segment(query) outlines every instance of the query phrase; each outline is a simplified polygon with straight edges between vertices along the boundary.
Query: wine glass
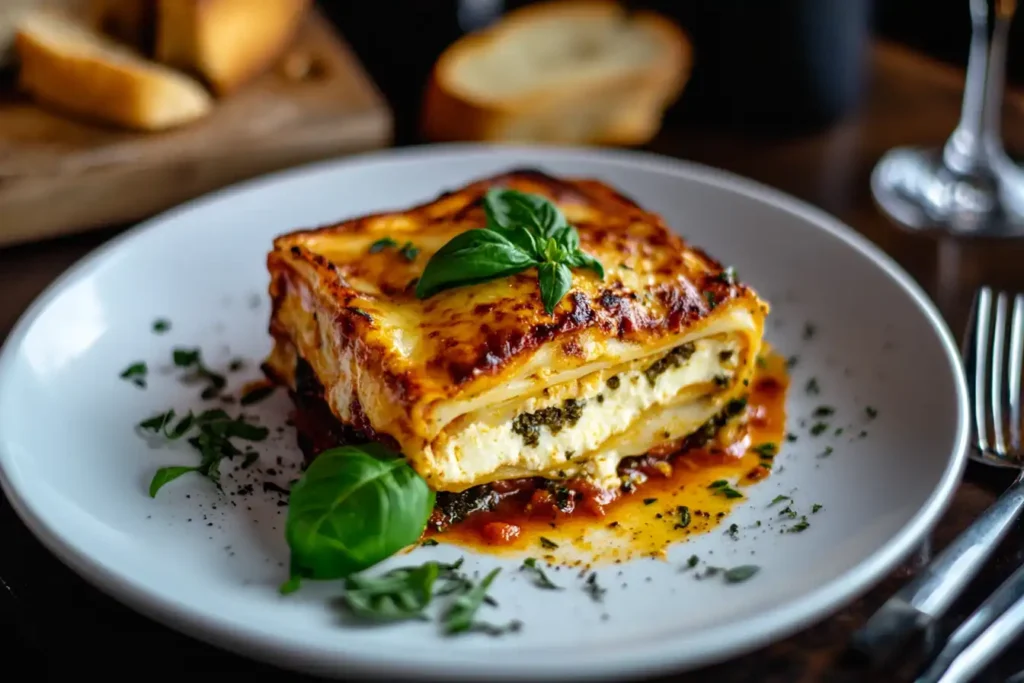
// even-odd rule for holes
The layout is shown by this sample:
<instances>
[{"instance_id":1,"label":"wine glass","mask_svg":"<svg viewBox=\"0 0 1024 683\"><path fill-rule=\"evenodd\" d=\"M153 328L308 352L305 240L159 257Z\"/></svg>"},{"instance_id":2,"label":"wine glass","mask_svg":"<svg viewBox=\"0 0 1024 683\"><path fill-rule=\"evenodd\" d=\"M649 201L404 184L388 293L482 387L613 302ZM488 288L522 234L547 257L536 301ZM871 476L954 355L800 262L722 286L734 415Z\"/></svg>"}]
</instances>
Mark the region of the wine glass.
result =
<instances>
[{"instance_id":1,"label":"wine glass","mask_svg":"<svg viewBox=\"0 0 1024 683\"><path fill-rule=\"evenodd\" d=\"M897 147L885 154L872 172L871 187L876 201L887 214L908 229L937 231L959 235L992 236L1024 236L1024 173L1005 153L1001 133L1001 111L1005 78L1006 53L1009 28L1016 10L1017 0L969 0L972 23L972 34L960 122L942 148Z\"/></svg>"}]
</instances>

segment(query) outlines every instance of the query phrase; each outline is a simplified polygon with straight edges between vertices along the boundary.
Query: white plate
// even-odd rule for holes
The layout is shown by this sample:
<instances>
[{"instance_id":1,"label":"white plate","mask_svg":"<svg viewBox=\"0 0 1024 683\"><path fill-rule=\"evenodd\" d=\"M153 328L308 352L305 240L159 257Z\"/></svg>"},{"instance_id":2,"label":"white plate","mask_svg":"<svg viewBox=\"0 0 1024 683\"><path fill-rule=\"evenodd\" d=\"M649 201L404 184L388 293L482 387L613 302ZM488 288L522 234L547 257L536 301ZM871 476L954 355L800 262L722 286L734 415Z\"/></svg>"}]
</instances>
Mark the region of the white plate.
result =
<instances>
[{"instance_id":1,"label":"white plate","mask_svg":"<svg viewBox=\"0 0 1024 683\"><path fill-rule=\"evenodd\" d=\"M961 474L966 448L966 390L952 338L932 305L906 274L876 248L831 217L770 189L718 171L648 155L602 151L454 146L388 152L303 168L229 189L161 216L113 240L70 270L42 295L13 331L0 358L0 471L4 490L24 522L59 557L102 590L174 628L248 656L323 674L515 678L622 677L693 667L753 649L830 614L882 577L919 542L943 510ZM195 462L190 453L150 449L131 426L171 405L185 408L196 393L155 370L168 365L172 345L200 345L211 365L223 365L236 355L258 360L268 349L265 255L275 234L371 211L405 207L476 178L522 166L602 179L657 213L697 245L731 265L773 304L769 339L782 353L799 355L789 400L790 429L800 437L778 456L783 470L755 488L732 518L743 527L765 517L772 497L791 493L801 508L823 504L803 534L743 532L735 541L716 531L675 547L669 562L642 560L597 572L608 591L603 604L591 602L574 573L556 575L570 590L538 591L510 560L470 556L469 569L506 568L491 591L501 605L486 614L492 622L518 618L526 625L518 635L445 638L429 622L365 629L344 624L328 600L340 591L336 584L309 585L288 598L276 593L288 558L276 494L258 494L232 507L199 478L179 479L154 500L146 496L146 485L157 465ZM679 567L694 553L723 565L758 563L761 573L743 584L696 580ZM808 415L820 404L833 405L847 432L810 437ZM288 431L261 450L264 469L279 455L292 464L299 456ZM144 392L118 378L119 371L136 359L147 360L153 376ZM442 545L392 560L392 564L460 556L458 548ZM256 408L270 425L283 422L288 400L279 394ZM159 316L173 321L170 334L154 335L150 323ZM803 388L813 375L822 395L808 395ZM813 339L802 339L808 321L817 327ZM879 411L874 421L864 414L869 404ZM259 376L252 366L237 381ZM830 457L817 457L828 444L835 449Z\"/></svg>"}]
</instances>

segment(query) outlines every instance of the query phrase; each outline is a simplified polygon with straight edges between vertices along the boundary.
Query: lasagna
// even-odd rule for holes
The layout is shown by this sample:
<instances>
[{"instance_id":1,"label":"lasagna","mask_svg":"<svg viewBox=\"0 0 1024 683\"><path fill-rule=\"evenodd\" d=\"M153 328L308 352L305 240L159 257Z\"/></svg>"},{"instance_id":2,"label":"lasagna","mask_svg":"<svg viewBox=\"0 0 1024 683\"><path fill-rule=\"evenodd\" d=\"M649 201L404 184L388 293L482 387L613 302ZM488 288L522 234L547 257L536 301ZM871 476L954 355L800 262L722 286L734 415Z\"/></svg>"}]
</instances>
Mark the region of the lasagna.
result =
<instances>
[{"instance_id":1,"label":"lasagna","mask_svg":"<svg viewBox=\"0 0 1024 683\"><path fill-rule=\"evenodd\" d=\"M315 452L347 440L377 440L401 453L443 501L462 499L514 480L575 481L614 494L628 484L622 463L626 459L666 457L695 442L704 443L741 417L761 346L767 304L714 259L673 233L660 218L597 180L557 178L532 170L518 170L480 180L411 209L367 216L278 237L268 257L274 347L263 367L272 380L288 387L297 407L294 418L307 451ZM603 263L604 277L589 269L574 269L570 288L549 315L543 304L536 269L443 291L422 300L415 295L417 282L431 256L456 235L485 225L484 197L491 188L507 188L544 197L555 205L579 234L579 248Z\"/></svg>"}]
</instances>

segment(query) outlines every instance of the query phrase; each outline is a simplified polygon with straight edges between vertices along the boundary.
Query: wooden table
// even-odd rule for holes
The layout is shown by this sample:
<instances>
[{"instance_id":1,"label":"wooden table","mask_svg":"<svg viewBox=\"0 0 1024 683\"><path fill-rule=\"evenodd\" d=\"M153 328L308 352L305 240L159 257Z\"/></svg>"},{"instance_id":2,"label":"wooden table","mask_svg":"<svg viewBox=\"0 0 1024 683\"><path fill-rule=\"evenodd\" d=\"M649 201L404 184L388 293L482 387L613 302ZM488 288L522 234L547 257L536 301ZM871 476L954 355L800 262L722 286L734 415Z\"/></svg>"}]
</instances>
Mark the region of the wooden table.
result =
<instances>
[{"instance_id":1,"label":"wooden table","mask_svg":"<svg viewBox=\"0 0 1024 683\"><path fill-rule=\"evenodd\" d=\"M827 131L797 139L769 141L667 128L650 147L656 151L721 167L772 185L823 208L855 227L897 259L933 295L955 332L962 328L973 291L982 283L1024 291L1024 242L960 243L930 239L905 233L891 225L872 204L868 186L869 171L883 152L893 146L906 143L941 144L952 129L958 115L963 73L934 64L900 48L880 45L874 49L871 91L860 112ZM34 623L18 620L20 638L33 637L42 650L34 654L4 641L2 666L13 667L20 655L33 667L51 666L55 680L95 671L115 679L157 670L195 680L280 678L281 672L227 654L177 634L126 609L84 583L45 551L0 499L0 537L4 539L3 575L35 618ZM901 679L866 675L841 656L849 634L932 553L947 543L1008 485L1007 475L972 464L951 506L924 549L880 585L832 617L762 651L706 670L662 679L677 681L876 681ZM0 340L27 305L61 270L117 232L113 229L70 239L0 251ZM1024 558L1024 529L1017 529L970 592L954 607L945 627L954 626ZM1010 148L1024 149L1024 97L1008 97L1006 135ZM983 679L1001 681L1024 666L1024 641ZM312 680L288 675L288 681Z\"/></svg>"}]
</instances>

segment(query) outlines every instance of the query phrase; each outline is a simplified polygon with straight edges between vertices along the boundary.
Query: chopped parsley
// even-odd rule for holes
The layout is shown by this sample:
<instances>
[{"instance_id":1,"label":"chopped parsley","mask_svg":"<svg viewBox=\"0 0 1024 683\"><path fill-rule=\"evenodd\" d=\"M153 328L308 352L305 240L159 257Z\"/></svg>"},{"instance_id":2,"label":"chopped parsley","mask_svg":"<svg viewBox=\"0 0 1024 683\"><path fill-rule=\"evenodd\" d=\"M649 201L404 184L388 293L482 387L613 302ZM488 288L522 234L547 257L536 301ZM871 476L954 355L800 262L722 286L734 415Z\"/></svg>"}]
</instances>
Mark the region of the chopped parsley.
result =
<instances>
[{"instance_id":1,"label":"chopped parsley","mask_svg":"<svg viewBox=\"0 0 1024 683\"><path fill-rule=\"evenodd\" d=\"M393 239L389 237L385 237L380 239L379 239L372 243L369 249L369 253L374 254L389 248L397 247L398 243Z\"/></svg>"},{"instance_id":2,"label":"chopped parsley","mask_svg":"<svg viewBox=\"0 0 1024 683\"><path fill-rule=\"evenodd\" d=\"M799 533L807 529L810 525L807 520L806 516L802 517L800 522L786 529L786 533Z\"/></svg>"},{"instance_id":3,"label":"chopped parsley","mask_svg":"<svg viewBox=\"0 0 1024 683\"><path fill-rule=\"evenodd\" d=\"M792 501L791 497L784 495L777 495L771 502L768 507L770 507L782 502L787 501Z\"/></svg>"},{"instance_id":4,"label":"chopped parsley","mask_svg":"<svg viewBox=\"0 0 1024 683\"><path fill-rule=\"evenodd\" d=\"M812 514L816 513L824 507L820 504L816 503L812 505Z\"/></svg>"},{"instance_id":5,"label":"chopped parsley","mask_svg":"<svg viewBox=\"0 0 1024 683\"><path fill-rule=\"evenodd\" d=\"M172 358L174 365L191 371L183 378L187 382L204 382L208 385L202 391L201 398L205 400L215 398L226 385L226 381L224 376L209 369L204 363L199 348L175 348L172 353Z\"/></svg>"},{"instance_id":6,"label":"chopped parsley","mask_svg":"<svg viewBox=\"0 0 1024 683\"><path fill-rule=\"evenodd\" d=\"M778 453L778 445L772 442L766 442L753 447L750 449L757 453L760 457L769 459L775 457Z\"/></svg>"},{"instance_id":7,"label":"chopped parsley","mask_svg":"<svg viewBox=\"0 0 1024 683\"><path fill-rule=\"evenodd\" d=\"M822 422L818 422L810 428L810 433L814 436L819 436L828 429L828 425Z\"/></svg>"},{"instance_id":8,"label":"chopped parsley","mask_svg":"<svg viewBox=\"0 0 1024 683\"><path fill-rule=\"evenodd\" d=\"M120 373L120 378L130 382L140 388L147 388L146 380L148 373L147 363L139 361L131 364Z\"/></svg>"},{"instance_id":9,"label":"chopped parsley","mask_svg":"<svg viewBox=\"0 0 1024 683\"><path fill-rule=\"evenodd\" d=\"M833 415L835 411L833 407L829 406L818 406L813 413L813 417L821 418L826 417Z\"/></svg>"},{"instance_id":10,"label":"chopped parsley","mask_svg":"<svg viewBox=\"0 0 1024 683\"><path fill-rule=\"evenodd\" d=\"M793 442L797 441L797 435L792 433L787 433L785 439L789 442Z\"/></svg>"},{"instance_id":11,"label":"chopped parsley","mask_svg":"<svg viewBox=\"0 0 1024 683\"><path fill-rule=\"evenodd\" d=\"M753 577L761 568L756 565L743 565L731 569L725 570L723 575L726 583L738 583L743 582Z\"/></svg>"},{"instance_id":12,"label":"chopped parsley","mask_svg":"<svg viewBox=\"0 0 1024 683\"><path fill-rule=\"evenodd\" d=\"M722 496L729 499L742 498L744 495L735 489L725 480L717 480L707 487L713 490L714 494Z\"/></svg>"},{"instance_id":13,"label":"chopped parsley","mask_svg":"<svg viewBox=\"0 0 1024 683\"><path fill-rule=\"evenodd\" d=\"M155 320L152 324L152 331L157 334L161 334L165 333L170 330L171 326L171 322L164 318L160 318Z\"/></svg>"}]
</instances>

